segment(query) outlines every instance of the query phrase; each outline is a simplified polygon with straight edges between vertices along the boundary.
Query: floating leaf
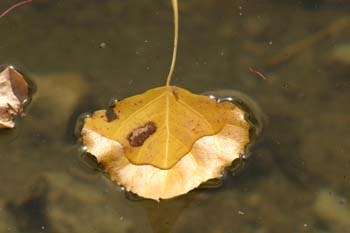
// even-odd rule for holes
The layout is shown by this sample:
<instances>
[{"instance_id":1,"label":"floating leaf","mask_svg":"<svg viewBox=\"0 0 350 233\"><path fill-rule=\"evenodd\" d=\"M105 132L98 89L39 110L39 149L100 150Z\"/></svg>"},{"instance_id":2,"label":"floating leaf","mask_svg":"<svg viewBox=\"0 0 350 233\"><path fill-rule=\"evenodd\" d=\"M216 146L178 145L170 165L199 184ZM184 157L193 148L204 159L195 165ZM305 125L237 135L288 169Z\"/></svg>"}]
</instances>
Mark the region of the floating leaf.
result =
<instances>
[{"instance_id":1,"label":"floating leaf","mask_svg":"<svg viewBox=\"0 0 350 233\"><path fill-rule=\"evenodd\" d=\"M14 116L22 113L23 109L23 105L28 97L28 85L21 74L12 67L8 67L0 73L0 128L12 128L15 127Z\"/></svg>"},{"instance_id":2,"label":"floating leaf","mask_svg":"<svg viewBox=\"0 0 350 233\"><path fill-rule=\"evenodd\" d=\"M228 102L218 103L206 96L195 95L183 89L177 88L177 97L170 91L173 87L152 89L141 95L137 95L116 103L112 110L116 115L114 120L109 121L107 109L95 112L91 117L85 119L85 123L82 132L83 139L89 153L93 154L115 181L127 189L141 196L158 200L172 197L186 193L208 180L220 176L221 172L243 153L246 145L249 141L249 125L244 118L244 112L234 105ZM130 145L130 132L141 131L137 134L143 139L142 144L135 146ZM143 163L136 163L126 155L136 147L136 161L140 162L139 158L144 158ZM170 105L165 104L163 99L168 95ZM172 166L165 168L157 164L163 165L164 162ZM153 126L149 126L151 121ZM172 162L167 163L167 159Z\"/></svg>"},{"instance_id":3,"label":"floating leaf","mask_svg":"<svg viewBox=\"0 0 350 233\"><path fill-rule=\"evenodd\" d=\"M167 80L166 86L151 89L142 94L133 96L116 103L108 109L96 111L91 117L85 118L81 134L88 152L95 156L104 169L114 181L140 196L156 200L171 198L188 192L208 180L219 177L225 168L231 165L234 160L240 157L249 141L249 125L244 116L246 114L240 108L229 102L219 102L207 96L193 94L185 89L170 85L176 57L178 26L178 19L177 0L172 0L174 13L175 31L173 57Z\"/></svg>"},{"instance_id":4,"label":"floating leaf","mask_svg":"<svg viewBox=\"0 0 350 233\"><path fill-rule=\"evenodd\" d=\"M158 88L152 89L141 95L137 95L123 100L123 101L115 103L114 108L108 111L103 110L95 112L92 117L85 120L85 129L90 129L105 137L118 142L122 145L125 155L133 164L144 165L148 164L163 169L168 169L172 166L187 153L191 150L193 143L201 137L218 133L226 123L239 125L241 120L234 115L236 107L228 102L218 103L214 100L206 96L198 95L193 94L186 90L178 87L167 86ZM115 119L111 121L109 118L112 113Z\"/></svg>"}]
</instances>

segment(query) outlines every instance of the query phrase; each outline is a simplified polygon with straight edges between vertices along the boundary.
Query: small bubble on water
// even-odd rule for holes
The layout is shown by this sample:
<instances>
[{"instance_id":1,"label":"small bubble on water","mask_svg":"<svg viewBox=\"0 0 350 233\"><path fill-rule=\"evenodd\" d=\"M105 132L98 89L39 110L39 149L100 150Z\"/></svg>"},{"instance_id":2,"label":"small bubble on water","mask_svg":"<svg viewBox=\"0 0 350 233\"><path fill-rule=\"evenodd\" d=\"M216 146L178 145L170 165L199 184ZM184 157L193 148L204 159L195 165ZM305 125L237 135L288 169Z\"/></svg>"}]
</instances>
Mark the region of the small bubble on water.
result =
<instances>
[{"instance_id":1,"label":"small bubble on water","mask_svg":"<svg viewBox=\"0 0 350 233\"><path fill-rule=\"evenodd\" d=\"M284 89L288 89L289 87L290 86L286 83L284 83L283 86Z\"/></svg>"},{"instance_id":2,"label":"small bubble on water","mask_svg":"<svg viewBox=\"0 0 350 233\"><path fill-rule=\"evenodd\" d=\"M238 210L238 214L241 215L245 215L245 212L244 212L240 210Z\"/></svg>"},{"instance_id":3,"label":"small bubble on water","mask_svg":"<svg viewBox=\"0 0 350 233\"><path fill-rule=\"evenodd\" d=\"M344 198L340 198L339 203L341 205L346 205L347 204L347 200Z\"/></svg>"},{"instance_id":4,"label":"small bubble on water","mask_svg":"<svg viewBox=\"0 0 350 233\"><path fill-rule=\"evenodd\" d=\"M242 153L241 158L245 160L246 159L248 159L249 155L250 154L245 153L247 154L243 154Z\"/></svg>"},{"instance_id":5,"label":"small bubble on water","mask_svg":"<svg viewBox=\"0 0 350 233\"><path fill-rule=\"evenodd\" d=\"M104 42L103 42L99 44L99 48L103 49L106 48L107 44Z\"/></svg>"},{"instance_id":6,"label":"small bubble on water","mask_svg":"<svg viewBox=\"0 0 350 233\"><path fill-rule=\"evenodd\" d=\"M233 100L233 98L231 97L222 97L216 100L219 102L232 102Z\"/></svg>"},{"instance_id":7,"label":"small bubble on water","mask_svg":"<svg viewBox=\"0 0 350 233\"><path fill-rule=\"evenodd\" d=\"M216 96L212 95L208 95L209 98L212 99L216 99Z\"/></svg>"}]
</instances>

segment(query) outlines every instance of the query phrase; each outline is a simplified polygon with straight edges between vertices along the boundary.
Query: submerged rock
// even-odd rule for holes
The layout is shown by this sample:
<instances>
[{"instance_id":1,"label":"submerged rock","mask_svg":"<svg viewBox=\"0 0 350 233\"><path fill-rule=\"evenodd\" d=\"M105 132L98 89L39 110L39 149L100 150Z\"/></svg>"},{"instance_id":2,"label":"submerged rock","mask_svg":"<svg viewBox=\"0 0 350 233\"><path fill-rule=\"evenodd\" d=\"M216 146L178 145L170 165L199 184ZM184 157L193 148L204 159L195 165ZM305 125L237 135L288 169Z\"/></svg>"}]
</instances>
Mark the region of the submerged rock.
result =
<instances>
[{"instance_id":1,"label":"submerged rock","mask_svg":"<svg viewBox=\"0 0 350 233\"><path fill-rule=\"evenodd\" d=\"M334 48L331 52L330 56L330 60L334 63L345 66L349 66L350 68L350 44L342 44L334 47Z\"/></svg>"},{"instance_id":2,"label":"submerged rock","mask_svg":"<svg viewBox=\"0 0 350 233\"><path fill-rule=\"evenodd\" d=\"M350 205L348 201L344 198L342 198L333 192L329 190L323 190L318 193L314 205L314 210L319 217L334 231L331 232L347 232L350 228Z\"/></svg>"},{"instance_id":3,"label":"submerged rock","mask_svg":"<svg viewBox=\"0 0 350 233\"><path fill-rule=\"evenodd\" d=\"M42 179L37 182L30 188L29 195L24 197L25 198L17 202L6 202L6 208L13 217L16 224L16 228L21 232L25 232L32 233L40 231L42 229L50 230L49 221L47 216L48 192L48 185L46 180Z\"/></svg>"},{"instance_id":4,"label":"submerged rock","mask_svg":"<svg viewBox=\"0 0 350 233\"><path fill-rule=\"evenodd\" d=\"M336 86L344 85L345 83L345 86L349 86L349 82L350 64L350 43L347 43L343 44L335 45L334 47L329 53L326 59L327 63L327 68L328 72L330 72L329 78L331 79L334 84L335 81ZM348 87L344 89L348 91Z\"/></svg>"},{"instance_id":5,"label":"submerged rock","mask_svg":"<svg viewBox=\"0 0 350 233\"><path fill-rule=\"evenodd\" d=\"M1 200L0 201L0 231L1 233L10 232L15 228L15 225L12 218L10 216Z\"/></svg>"},{"instance_id":6,"label":"submerged rock","mask_svg":"<svg viewBox=\"0 0 350 233\"><path fill-rule=\"evenodd\" d=\"M93 189L93 185L88 185L80 180L71 177L64 174L52 173L44 175L38 179L31 186L29 191L23 198L16 201L7 202L6 209L13 218L11 219L16 222L16 227L19 232L33 233L42 232L64 233L99 232L105 232L122 233L131 232L133 229L131 221L125 218L114 210L105 205L103 192ZM121 211L125 208L122 201L118 203Z\"/></svg>"},{"instance_id":7,"label":"submerged rock","mask_svg":"<svg viewBox=\"0 0 350 233\"><path fill-rule=\"evenodd\" d=\"M51 74L32 77L37 86L37 92L33 101L33 105L31 109L32 119L34 121L45 121L47 124L37 124L36 128L43 127L43 131L47 131L48 126L55 129L53 135L61 135L65 133L67 127L61 127L67 125L70 118L75 109L83 97L87 94L89 87L81 75L72 73L62 73L58 74Z\"/></svg>"}]
</instances>

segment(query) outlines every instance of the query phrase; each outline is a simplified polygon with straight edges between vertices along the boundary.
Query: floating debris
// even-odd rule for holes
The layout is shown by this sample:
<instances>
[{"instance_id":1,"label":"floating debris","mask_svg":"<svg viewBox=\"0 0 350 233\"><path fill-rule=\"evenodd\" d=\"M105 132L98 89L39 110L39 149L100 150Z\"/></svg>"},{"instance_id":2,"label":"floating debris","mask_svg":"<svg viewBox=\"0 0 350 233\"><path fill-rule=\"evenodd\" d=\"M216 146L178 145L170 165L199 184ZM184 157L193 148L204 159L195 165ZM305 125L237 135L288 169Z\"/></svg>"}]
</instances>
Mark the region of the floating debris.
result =
<instances>
[{"instance_id":1,"label":"floating debris","mask_svg":"<svg viewBox=\"0 0 350 233\"><path fill-rule=\"evenodd\" d=\"M28 98L28 83L24 80L23 75L18 72L17 70L12 67L8 67L0 73L0 128L11 128L15 127L15 122L14 120L15 116L24 116L23 110L23 106L26 102Z\"/></svg>"}]
</instances>

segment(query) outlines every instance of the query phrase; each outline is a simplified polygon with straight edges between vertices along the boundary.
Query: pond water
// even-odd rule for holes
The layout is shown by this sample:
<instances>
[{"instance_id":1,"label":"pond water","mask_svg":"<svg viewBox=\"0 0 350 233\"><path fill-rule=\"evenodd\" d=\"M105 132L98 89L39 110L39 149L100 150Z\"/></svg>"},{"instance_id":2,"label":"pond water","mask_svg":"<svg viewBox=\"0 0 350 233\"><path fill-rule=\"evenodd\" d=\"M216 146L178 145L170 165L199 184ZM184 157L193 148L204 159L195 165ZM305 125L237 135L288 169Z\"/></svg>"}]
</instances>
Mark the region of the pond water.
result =
<instances>
[{"instance_id":1,"label":"pond water","mask_svg":"<svg viewBox=\"0 0 350 233\"><path fill-rule=\"evenodd\" d=\"M35 92L25 118L19 120L15 130L0 130L0 232L92 233L96 232L145 233L188 232L201 233L270 232L350 232L350 123L350 35L349 2L339 0L285 1L269 0L224 0L220 1L208 0L180 1L180 36L178 56L173 83L197 93L227 89L243 93L256 102L262 111L266 122L262 134L250 148L250 155L239 174L228 175L220 188L196 190L178 198L159 202L141 200L125 193L121 188L114 184L90 162L82 158L80 146L74 134L75 123L82 113L106 107L113 98L121 99L164 84L171 57L173 30L170 0L145 1L99 0L91 1L72 0L66 1L33 0L32 4L25 4L0 19L1 36L0 51L0 65L12 64L28 76L35 84ZM0 4L1 12L17 1L2 0ZM250 71L250 67L261 72L266 79Z\"/></svg>"}]
</instances>

